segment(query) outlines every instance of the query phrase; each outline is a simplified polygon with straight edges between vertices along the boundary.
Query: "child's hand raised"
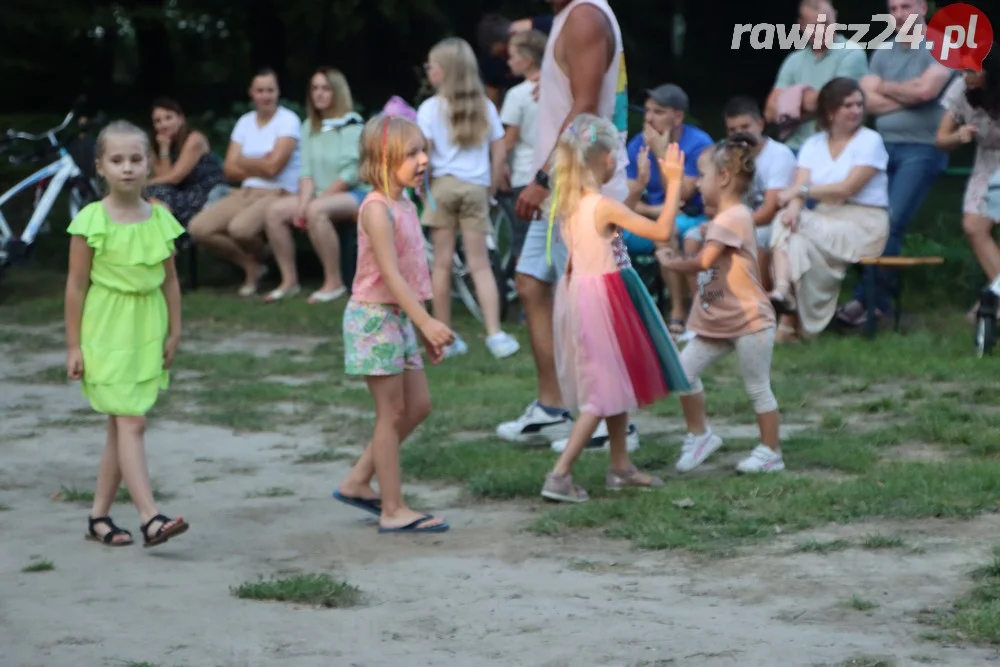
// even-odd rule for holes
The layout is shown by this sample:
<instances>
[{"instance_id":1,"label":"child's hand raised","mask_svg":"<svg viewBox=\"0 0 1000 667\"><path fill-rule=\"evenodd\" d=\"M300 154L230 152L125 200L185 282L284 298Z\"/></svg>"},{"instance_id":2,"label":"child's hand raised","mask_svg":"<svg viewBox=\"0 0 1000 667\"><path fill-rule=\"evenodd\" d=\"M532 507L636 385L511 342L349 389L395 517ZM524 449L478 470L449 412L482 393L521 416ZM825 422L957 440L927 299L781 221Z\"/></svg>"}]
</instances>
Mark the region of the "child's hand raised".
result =
<instances>
[{"instance_id":1,"label":"child's hand raised","mask_svg":"<svg viewBox=\"0 0 1000 667\"><path fill-rule=\"evenodd\" d=\"M445 325L437 319L430 318L427 323L420 327L421 338L433 364L440 362L444 356L444 348L454 342L454 333Z\"/></svg>"},{"instance_id":2,"label":"child's hand raised","mask_svg":"<svg viewBox=\"0 0 1000 667\"><path fill-rule=\"evenodd\" d=\"M639 151L637 155L637 182L644 187L648 185L651 175L650 168L649 147L643 146Z\"/></svg>"},{"instance_id":3,"label":"child's hand raised","mask_svg":"<svg viewBox=\"0 0 1000 667\"><path fill-rule=\"evenodd\" d=\"M684 162L685 157L683 151L681 151L677 143L671 143L667 148L663 157L658 160L664 183L678 183L683 178Z\"/></svg>"}]
</instances>

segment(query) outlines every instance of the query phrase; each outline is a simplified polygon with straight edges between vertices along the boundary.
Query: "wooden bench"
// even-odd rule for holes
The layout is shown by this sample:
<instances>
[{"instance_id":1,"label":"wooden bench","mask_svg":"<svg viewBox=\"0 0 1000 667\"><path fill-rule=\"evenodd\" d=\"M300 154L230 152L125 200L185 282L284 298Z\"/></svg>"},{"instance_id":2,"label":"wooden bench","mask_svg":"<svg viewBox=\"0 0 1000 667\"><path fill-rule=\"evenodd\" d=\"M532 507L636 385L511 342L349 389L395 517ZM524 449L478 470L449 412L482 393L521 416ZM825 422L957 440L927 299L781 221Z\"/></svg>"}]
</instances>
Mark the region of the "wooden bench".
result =
<instances>
[{"instance_id":1,"label":"wooden bench","mask_svg":"<svg viewBox=\"0 0 1000 667\"><path fill-rule=\"evenodd\" d=\"M865 335L870 338L874 338L876 331L876 317L875 296L877 291L876 270L865 271L865 267L870 267L893 271L900 271L917 267L943 264L945 260L941 257L862 257L857 264L862 271L863 292L867 306L865 329ZM898 332L900 328L902 285L902 278L899 274L892 294L894 315L894 331Z\"/></svg>"}]
</instances>

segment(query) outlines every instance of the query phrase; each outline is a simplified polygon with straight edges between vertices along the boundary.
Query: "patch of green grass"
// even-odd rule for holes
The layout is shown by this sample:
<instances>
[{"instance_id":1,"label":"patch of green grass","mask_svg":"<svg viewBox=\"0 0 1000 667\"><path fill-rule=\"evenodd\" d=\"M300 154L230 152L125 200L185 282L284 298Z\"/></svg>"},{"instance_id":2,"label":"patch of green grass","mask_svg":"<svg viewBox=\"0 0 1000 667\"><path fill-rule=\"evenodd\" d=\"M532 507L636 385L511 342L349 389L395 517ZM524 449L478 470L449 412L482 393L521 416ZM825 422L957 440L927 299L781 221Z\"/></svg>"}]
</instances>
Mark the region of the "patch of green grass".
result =
<instances>
[{"instance_id":1,"label":"patch of green grass","mask_svg":"<svg viewBox=\"0 0 1000 667\"><path fill-rule=\"evenodd\" d=\"M824 554L849 549L852 545L848 540L839 540L823 541L811 540L797 544L793 550L801 553L815 553Z\"/></svg>"},{"instance_id":2,"label":"patch of green grass","mask_svg":"<svg viewBox=\"0 0 1000 667\"><path fill-rule=\"evenodd\" d=\"M279 579L246 583L231 589L232 594L241 599L285 602L331 608L344 608L358 605L363 601L360 589L345 582L336 580L326 574L306 574Z\"/></svg>"},{"instance_id":3,"label":"patch of green grass","mask_svg":"<svg viewBox=\"0 0 1000 667\"><path fill-rule=\"evenodd\" d=\"M195 483L205 483L215 481L220 478L216 476L207 475L209 476L201 476L197 477L192 481Z\"/></svg>"},{"instance_id":4,"label":"patch of green grass","mask_svg":"<svg viewBox=\"0 0 1000 667\"><path fill-rule=\"evenodd\" d=\"M872 601L854 594L851 598L844 602L844 606L859 611L870 611L877 608L878 604Z\"/></svg>"},{"instance_id":5,"label":"patch of green grass","mask_svg":"<svg viewBox=\"0 0 1000 667\"><path fill-rule=\"evenodd\" d=\"M38 573L51 571L55 569L53 562L43 559L41 560L37 560L22 568L21 572L28 573Z\"/></svg>"},{"instance_id":6,"label":"patch of green grass","mask_svg":"<svg viewBox=\"0 0 1000 667\"><path fill-rule=\"evenodd\" d=\"M53 497L53 499L65 502L84 503L92 503L94 499L94 494L93 490L80 488L73 486L61 486L59 491ZM123 486L117 492L115 498L115 503L129 504L133 501L127 489ZM152 492L154 499L160 502L169 500L173 498L174 494L166 492L154 487Z\"/></svg>"},{"instance_id":7,"label":"patch of green grass","mask_svg":"<svg viewBox=\"0 0 1000 667\"><path fill-rule=\"evenodd\" d=\"M11 511L12 508L8 505L1 503L0 504L0 512Z\"/></svg>"},{"instance_id":8,"label":"patch of green grass","mask_svg":"<svg viewBox=\"0 0 1000 667\"><path fill-rule=\"evenodd\" d=\"M835 666L838 667L896 667L896 663L894 659L890 658L885 658L873 656L862 656L850 659Z\"/></svg>"},{"instance_id":9,"label":"patch of green grass","mask_svg":"<svg viewBox=\"0 0 1000 667\"><path fill-rule=\"evenodd\" d=\"M860 546L866 549L875 550L898 549L907 549L910 547L905 540L899 536L889 535L884 535L876 533L864 537L860 542Z\"/></svg>"},{"instance_id":10,"label":"patch of green grass","mask_svg":"<svg viewBox=\"0 0 1000 667\"><path fill-rule=\"evenodd\" d=\"M246 498L273 498L293 496L294 492L289 489L281 487L271 487L260 491L248 493Z\"/></svg>"},{"instance_id":11,"label":"patch of green grass","mask_svg":"<svg viewBox=\"0 0 1000 667\"><path fill-rule=\"evenodd\" d=\"M329 447L327 447L301 456L294 462L297 464L304 464L327 463L338 461L352 460L358 457L355 455L338 451Z\"/></svg>"},{"instance_id":12,"label":"patch of green grass","mask_svg":"<svg viewBox=\"0 0 1000 667\"><path fill-rule=\"evenodd\" d=\"M976 582L973 588L953 604L950 609L939 612L931 612L925 619L941 627L944 632L933 637L951 642L996 646L1000 646L1000 549L996 549L990 562L970 572L970 578Z\"/></svg>"}]
</instances>

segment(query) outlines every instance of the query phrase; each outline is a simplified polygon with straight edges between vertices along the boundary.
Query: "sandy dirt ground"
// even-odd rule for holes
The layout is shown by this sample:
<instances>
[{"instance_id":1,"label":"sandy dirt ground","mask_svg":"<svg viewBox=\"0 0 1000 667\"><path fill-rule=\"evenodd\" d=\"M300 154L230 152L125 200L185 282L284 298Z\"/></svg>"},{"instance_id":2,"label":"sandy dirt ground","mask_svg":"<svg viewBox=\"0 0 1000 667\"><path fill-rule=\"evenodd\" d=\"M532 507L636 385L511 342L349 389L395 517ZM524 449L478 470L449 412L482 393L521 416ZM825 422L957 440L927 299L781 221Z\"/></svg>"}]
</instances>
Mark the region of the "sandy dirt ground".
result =
<instances>
[{"instance_id":1,"label":"sandy dirt ground","mask_svg":"<svg viewBox=\"0 0 1000 667\"><path fill-rule=\"evenodd\" d=\"M329 498L350 462L296 465L295 458L320 446L322 435L310 432L237 434L218 428L157 420L146 438L155 483L175 494L162 510L185 515L193 527L188 534L158 549L107 549L83 540L87 506L52 499L61 487L91 489L104 434L101 420L87 417L77 386L18 384L14 379L63 362L61 352L1 357L0 366L0 530L0 664L4 667L94 667L148 663L162 667L383 667L460 666L731 667L868 664L976 666L1000 663L996 651L943 646L922 636L930 629L917 620L922 608L944 608L968 586L967 571L987 558L1000 533L1000 520L995 515L964 523L858 525L780 536L771 544L734 559L707 560L672 552L639 552L622 543L585 536L556 540L522 532L543 504L468 504L454 488L409 487L434 510L449 517L453 531L439 536L379 536L366 516ZM360 607L330 610L236 599L229 588L260 577L324 571L360 587L366 597ZM798 541L857 537L875 531L902 533L921 553L850 550L825 554L789 553ZM131 507L117 506L113 516L138 536L137 519ZM843 605L855 593L879 603L866 613ZM22 573L22 568L40 557L55 563L52 572ZM247 497L274 486L295 490L290 497Z\"/></svg>"}]
</instances>

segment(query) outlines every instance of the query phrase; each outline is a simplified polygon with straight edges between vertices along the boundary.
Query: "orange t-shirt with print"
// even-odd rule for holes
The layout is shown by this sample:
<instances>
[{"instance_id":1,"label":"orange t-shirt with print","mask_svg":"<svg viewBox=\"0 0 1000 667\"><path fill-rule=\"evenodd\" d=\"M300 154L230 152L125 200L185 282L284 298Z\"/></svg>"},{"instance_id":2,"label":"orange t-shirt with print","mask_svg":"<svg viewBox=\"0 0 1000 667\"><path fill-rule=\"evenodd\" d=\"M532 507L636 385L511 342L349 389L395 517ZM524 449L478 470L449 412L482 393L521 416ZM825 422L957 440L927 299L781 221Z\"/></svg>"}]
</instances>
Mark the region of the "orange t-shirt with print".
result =
<instances>
[{"instance_id":1,"label":"orange t-shirt with print","mask_svg":"<svg viewBox=\"0 0 1000 667\"><path fill-rule=\"evenodd\" d=\"M723 252L712 268L698 273L697 290L687 328L703 338L730 339L758 332L775 326L776 320L774 309L761 283L757 258L758 249L751 210L741 203L720 212L709 224L704 237L705 243L716 242L725 247Z\"/></svg>"}]
</instances>

